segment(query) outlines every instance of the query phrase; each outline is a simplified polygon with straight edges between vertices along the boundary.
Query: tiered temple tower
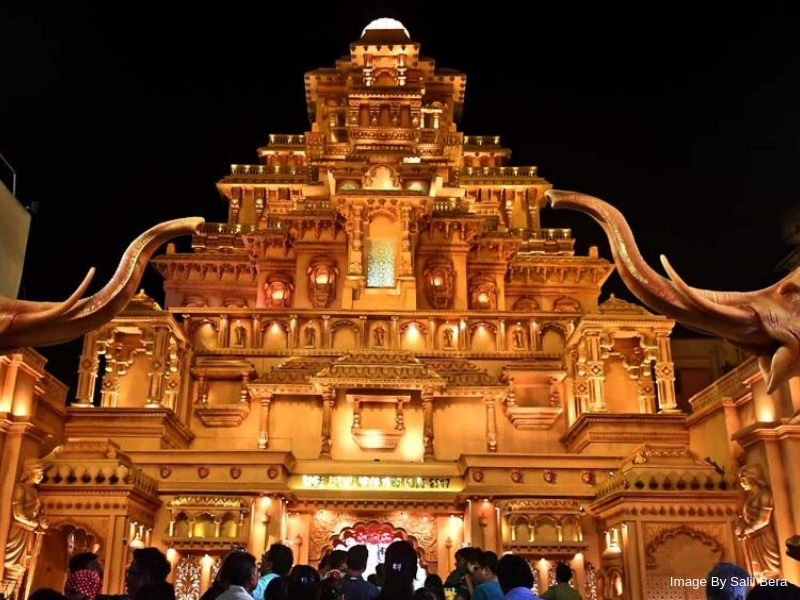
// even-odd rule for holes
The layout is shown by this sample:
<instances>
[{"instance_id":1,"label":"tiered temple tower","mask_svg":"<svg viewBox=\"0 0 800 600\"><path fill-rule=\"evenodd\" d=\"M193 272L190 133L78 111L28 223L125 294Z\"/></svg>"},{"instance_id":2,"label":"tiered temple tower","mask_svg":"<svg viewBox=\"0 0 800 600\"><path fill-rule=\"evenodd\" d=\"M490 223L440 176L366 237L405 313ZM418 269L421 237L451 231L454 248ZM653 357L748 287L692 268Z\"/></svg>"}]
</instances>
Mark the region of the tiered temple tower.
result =
<instances>
[{"instance_id":1,"label":"tiered temple tower","mask_svg":"<svg viewBox=\"0 0 800 600\"><path fill-rule=\"evenodd\" d=\"M141 293L117 319L85 337L76 395L52 441L59 446L39 461L44 477L38 487L50 524L41 541L33 587L63 584L65 558L77 548L95 548L106 563L105 591L119 593L130 549L151 543L168 551L180 600L198 600L228 547L241 544L257 555L277 540L292 545L297 562L315 564L326 549L355 542L369 543L372 569L390 540L405 536L418 548L422 569L447 575L460 545L520 553L530 559L541 592L552 579L557 561L569 562L577 573L574 583L587 598L670 598L670 577L703 577L715 560L743 558L732 527L741 500L733 481L737 450L730 445L731 411L706 400L704 416L690 421L678 406L670 335L674 322L619 299L598 300L613 266L592 247L587 256L576 255L571 230L543 227L541 214L549 184L533 166L509 166L510 152L495 135L466 136L457 129L465 98L466 75L434 65L399 22L382 18L370 24L335 66L306 73L304 86L311 129L303 135L272 134L253 165L236 164L217 187L229 206L227 223L207 224L186 254L171 246L152 263L165 280L165 308ZM20 565L6 564L5 588L21 590Z\"/></svg>"}]
</instances>

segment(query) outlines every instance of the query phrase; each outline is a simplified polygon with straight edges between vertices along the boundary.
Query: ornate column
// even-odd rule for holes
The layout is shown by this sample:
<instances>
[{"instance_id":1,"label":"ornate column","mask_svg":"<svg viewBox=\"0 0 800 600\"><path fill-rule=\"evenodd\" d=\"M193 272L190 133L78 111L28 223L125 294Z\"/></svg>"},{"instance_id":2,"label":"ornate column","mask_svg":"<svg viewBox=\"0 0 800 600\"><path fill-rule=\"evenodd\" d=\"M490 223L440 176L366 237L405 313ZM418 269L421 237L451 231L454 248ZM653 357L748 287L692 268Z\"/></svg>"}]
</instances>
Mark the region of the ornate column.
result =
<instances>
[{"instance_id":1,"label":"ornate column","mask_svg":"<svg viewBox=\"0 0 800 600\"><path fill-rule=\"evenodd\" d=\"M269 421L270 405L274 394L268 393L258 398L260 402L261 408L258 438L258 449L267 449L269 441Z\"/></svg>"},{"instance_id":2,"label":"ornate column","mask_svg":"<svg viewBox=\"0 0 800 600\"><path fill-rule=\"evenodd\" d=\"M289 348L299 348L299 340L298 315L290 315L289 322L289 339L288 344Z\"/></svg>"},{"instance_id":3,"label":"ornate column","mask_svg":"<svg viewBox=\"0 0 800 600\"><path fill-rule=\"evenodd\" d=\"M429 326L427 338L427 346L428 350L432 350L436 349L436 319L433 317L429 317Z\"/></svg>"},{"instance_id":4,"label":"ornate column","mask_svg":"<svg viewBox=\"0 0 800 600\"><path fill-rule=\"evenodd\" d=\"M200 375L197 380L197 389L195 401L196 404L207 404L208 398L208 383L207 379L204 375Z\"/></svg>"},{"instance_id":5,"label":"ornate column","mask_svg":"<svg viewBox=\"0 0 800 600\"><path fill-rule=\"evenodd\" d=\"M363 274L363 207L359 205L352 206L351 221L351 241L350 245L348 273L351 276L361 277Z\"/></svg>"},{"instance_id":6,"label":"ornate column","mask_svg":"<svg viewBox=\"0 0 800 600\"><path fill-rule=\"evenodd\" d=\"M486 412L486 430L487 452L497 452L497 434L496 411L496 404L497 398L494 396L486 396L485 400Z\"/></svg>"},{"instance_id":7,"label":"ornate column","mask_svg":"<svg viewBox=\"0 0 800 600\"><path fill-rule=\"evenodd\" d=\"M331 458L331 450L332 444L331 435L332 415L335 397L335 389L328 387L323 390L322 397L322 418L321 439L320 458Z\"/></svg>"},{"instance_id":8,"label":"ornate column","mask_svg":"<svg viewBox=\"0 0 800 600\"><path fill-rule=\"evenodd\" d=\"M535 320L532 319L530 322L530 336L531 340L530 343L532 351L541 351L541 339L539 333L540 333L538 325Z\"/></svg>"},{"instance_id":9,"label":"ornate column","mask_svg":"<svg viewBox=\"0 0 800 600\"><path fill-rule=\"evenodd\" d=\"M539 222L537 198L537 192L536 188L525 189L527 209L529 214L529 229L537 229L540 227Z\"/></svg>"},{"instance_id":10,"label":"ornate column","mask_svg":"<svg viewBox=\"0 0 800 600\"><path fill-rule=\"evenodd\" d=\"M432 460L435 458L434 451L433 411L433 389L427 388L422 390L422 394L423 416L424 420L423 429L424 459Z\"/></svg>"},{"instance_id":11,"label":"ornate column","mask_svg":"<svg viewBox=\"0 0 800 600\"><path fill-rule=\"evenodd\" d=\"M589 399L589 410L592 412L607 412L604 397L604 392L603 387L605 378L604 373L604 364L601 356L600 339L600 331L588 332L584 339L586 346L586 377L588 385Z\"/></svg>"},{"instance_id":12,"label":"ornate column","mask_svg":"<svg viewBox=\"0 0 800 600\"><path fill-rule=\"evenodd\" d=\"M671 355L670 339L667 332L656 332L656 336L658 349L658 358L655 366L656 382L658 393L658 398L661 409L660 413L680 413L676 401L674 384L675 380L674 367Z\"/></svg>"},{"instance_id":13,"label":"ornate column","mask_svg":"<svg viewBox=\"0 0 800 600\"><path fill-rule=\"evenodd\" d=\"M401 214L401 229L400 252L400 257L398 275L401 278L414 278L412 266L410 236L410 221L411 207L408 205L403 205L400 210Z\"/></svg>"},{"instance_id":14,"label":"ornate column","mask_svg":"<svg viewBox=\"0 0 800 600\"><path fill-rule=\"evenodd\" d=\"M506 329L506 318L499 318L499 332L497 342L497 350L502 351L507 348Z\"/></svg>"},{"instance_id":15,"label":"ornate column","mask_svg":"<svg viewBox=\"0 0 800 600\"><path fill-rule=\"evenodd\" d=\"M391 317L391 340L388 346L391 349L396 349L400 347L400 337L398 324L399 318L396 314Z\"/></svg>"},{"instance_id":16,"label":"ornate column","mask_svg":"<svg viewBox=\"0 0 800 600\"><path fill-rule=\"evenodd\" d=\"M320 345L321 348L331 348L330 322L330 315L323 315L322 318L323 322L322 335L322 341Z\"/></svg>"},{"instance_id":17,"label":"ornate column","mask_svg":"<svg viewBox=\"0 0 800 600\"><path fill-rule=\"evenodd\" d=\"M261 348L263 344L263 337L264 327L261 321L261 318L257 316L253 316L253 332L252 336L254 340L254 347Z\"/></svg>"},{"instance_id":18,"label":"ornate column","mask_svg":"<svg viewBox=\"0 0 800 600\"><path fill-rule=\"evenodd\" d=\"M367 330L367 316L359 316L359 330L360 334L359 347L364 348L368 347Z\"/></svg>"},{"instance_id":19,"label":"ornate column","mask_svg":"<svg viewBox=\"0 0 800 600\"><path fill-rule=\"evenodd\" d=\"M146 406L150 407L163 406L163 401L165 377L169 360L169 350L170 332L169 328L163 325L154 325L151 333L152 337L152 347L151 351L152 355L148 371L149 387Z\"/></svg>"},{"instance_id":20,"label":"ornate column","mask_svg":"<svg viewBox=\"0 0 800 600\"><path fill-rule=\"evenodd\" d=\"M649 362L645 361L640 368L640 374L637 381L639 408L640 413L653 414L656 412L656 398L654 385L652 379L652 372Z\"/></svg>"},{"instance_id":21,"label":"ornate column","mask_svg":"<svg viewBox=\"0 0 800 600\"><path fill-rule=\"evenodd\" d=\"M464 319L460 319L459 324L459 333L458 346L460 350L469 350L469 346L470 346L467 333L466 321Z\"/></svg>"},{"instance_id":22,"label":"ornate column","mask_svg":"<svg viewBox=\"0 0 800 600\"><path fill-rule=\"evenodd\" d=\"M76 394L76 400L71 406L83 406L88 407L92 405L98 374L99 363L97 342L98 334L96 330L85 335L80 363Z\"/></svg>"},{"instance_id":23,"label":"ornate column","mask_svg":"<svg viewBox=\"0 0 800 600\"><path fill-rule=\"evenodd\" d=\"M186 334L187 338L191 339L192 334L192 330L193 324L191 315L183 315L182 317L183 321L182 324L185 335Z\"/></svg>"},{"instance_id":24,"label":"ornate column","mask_svg":"<svg viewBox=\"0 0 800 600\"><path fill-rule=\"evenodd\" d=\"M220 348L225 348L229 347L229 319L227 315L221 315L219 321L218 344Z\"/></svg>"}]
</instances>

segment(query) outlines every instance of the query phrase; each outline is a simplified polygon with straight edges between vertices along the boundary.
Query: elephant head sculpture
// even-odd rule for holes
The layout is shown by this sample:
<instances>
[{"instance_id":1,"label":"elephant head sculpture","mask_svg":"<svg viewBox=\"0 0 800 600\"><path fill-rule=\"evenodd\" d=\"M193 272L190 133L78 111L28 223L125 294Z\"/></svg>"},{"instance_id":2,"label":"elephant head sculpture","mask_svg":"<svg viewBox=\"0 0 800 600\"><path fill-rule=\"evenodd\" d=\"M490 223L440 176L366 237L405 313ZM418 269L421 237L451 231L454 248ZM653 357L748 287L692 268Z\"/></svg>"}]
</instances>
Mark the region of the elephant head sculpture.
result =
<instances>
[{"instance_id":1,"label":"elephant head sculpture","mask_svg":"<svg viewBox=\"0 0 800 600\"><path fill-rule=\"evenodd\" d=\"M794 271L780 281L762 290L750 292L727 292L703 290L687 285L671 267L665 256L661 255L661 262L669 278L661 276L645 262L639 251L631 230L621 212L601 199L575 192L551 190L545 193L552 207L573 209L586 213L599 223L608 237L615 264L623 281L631 292L652 310L674 319L689 329L723 338L758 357L759 366L770 393L786 380L800 373L800 268Z\"/></svg>"},{"instance_id":2,"label":"elephant head sculpture","mask_svg":"<svg viewBox=\"0 0 800 600\"><path fill-rule=\"evenodd\" d=\"M75 339L109 321L123 310L135 293L150 257L163 243L178 236L196 233L205 220L196 216L161 223L144 232L129 245L111 279L101 290L89 297L82 298L96 271L92 268L74 293L63 302L36 302L13 299L0 296L0 352L26 346L52 346Z\"/></svg>"}]
</instances>

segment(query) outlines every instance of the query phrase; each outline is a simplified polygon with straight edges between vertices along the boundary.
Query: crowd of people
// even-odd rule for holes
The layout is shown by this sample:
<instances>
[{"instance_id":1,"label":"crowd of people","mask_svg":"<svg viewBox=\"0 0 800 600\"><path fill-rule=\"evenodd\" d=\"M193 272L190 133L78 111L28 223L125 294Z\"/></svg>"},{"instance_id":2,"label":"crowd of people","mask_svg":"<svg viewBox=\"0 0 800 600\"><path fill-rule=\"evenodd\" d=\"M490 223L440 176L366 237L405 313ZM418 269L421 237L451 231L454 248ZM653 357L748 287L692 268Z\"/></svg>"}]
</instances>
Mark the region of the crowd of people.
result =
<instances>
[{"instance_id":1,"label":"crowd of people","mask_svg":"<svg viewBox=\"0 0 800 600\"><path fill-rule=\"evenodd\" d=\"M462 548L456 554L456 567L444 581L434 573L427 577L423 587L414 588L419 565L417 551L409 541L397 539L385 550L384 561L370 577L365 577L369 549L364 545L355 545L346 550L334 550L326 554L316 568L306 564L295 564L292 549L286 545L274 542L258 562L252 553L236 549L224 556L213 583L199 600L490 600L502 598L509 600L542 600L533 594L534 576L528 562L520 556L511 554L498 557L496 553L475 548ZM31 593L30 600L175 600L175 588L168 581L171 565L164 553L153 546L134 550L133 559L126 573L124 595L102 595L103 571L97 555L90 552L76 554L69 562L69 572L63 593L47 587ZM568 584L573 574L566 564L557 570L558 585L551 587L541 598L545 600L581 600L581 596Z\"/></svg>"}]
</instances>

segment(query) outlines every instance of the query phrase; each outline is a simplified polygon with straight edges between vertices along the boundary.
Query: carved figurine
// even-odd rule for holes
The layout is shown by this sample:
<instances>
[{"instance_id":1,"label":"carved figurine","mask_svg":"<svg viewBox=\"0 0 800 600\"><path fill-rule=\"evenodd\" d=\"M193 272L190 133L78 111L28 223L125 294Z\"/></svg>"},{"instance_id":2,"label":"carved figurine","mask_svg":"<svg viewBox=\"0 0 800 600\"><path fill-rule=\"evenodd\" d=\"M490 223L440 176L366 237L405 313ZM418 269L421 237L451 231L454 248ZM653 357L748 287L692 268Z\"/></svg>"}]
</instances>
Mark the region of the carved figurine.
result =
<instances>
[{"instance_id":1,"label":"carved figurine","mask_svg":"<svg viewBox=\"0 0 800 600\"><path fill-rule=\"evenodd\" d=\"M309 325L304 328L305 342L305 347L315 347L316 339L316 331L314 327Z\"/></svg>"},{"instance_id":2,"label":"carved figurine","mask_svg":"<svg viewBox=\"0 0 800 600\"><path fill-rule=\"evenodd\" d=\"M35 547L37 536L41 536L48 526L45 514L41 504L37 488L43 477L43 471L40 464L26 466L25 470L19 482L14 486L11 509L12 519L6 543L4 564L8 579L9 574L19 582L25 569L27 569L32 558L39 554Z\"/></svg>"},{"instance_id":3,"label":"carved figurine","mask_svg":"<svg viewBox=\"0 0 800 600\"><path fill-rule=\"evenodd\" d=\"M453 346L454 332L452 328L449 327L445 328L443 333L444 341L445 348L452 348Z\"/></svg>"},{"instance_id":4,"label":"carved figurine","mask_svg":"<svg viewBox=\"0 0 800 600\"><path fill-rule=\"evenodd\" d=\"M601 225L608 237L616 266L625 285L649 308L699 332L724 338L736 346L756 355L769 394L782 383L800 372L800 315L797 309L797 299L800 295L800 267L774 285L761 290L747 293L711 291L690 287L673 270L663 255L660 260L670 279L662 277L645 262L638 249L633 235L624 217L616 208L597 198L575 192L550 190L545 194L553 207L574 209L590 215Z\"/></svg>"},{"instance_id":5,"label":"carved figurine","mask_svg":"<svg viewBox=\"0 0 800 600\"><path fill-rule=\"evenodd\" d=\"M747 492L741 515L736 524L736 534L742 542L746 560L754 577L763 577L774 578L780 576L780 552L771 521L773 509L773 499L771 490L764 477L760 467L755 464L742 467L739 474L740 485Z\"/></svg>"},{"instance_id":6,"label":"carved figurine","mask_svg":"<svg viewBox=\"0 0 800 600\"><path fill-rule=\"evenodd\" d=\"M67 299L62 302L38 302L13 299L0 296L0 352L26 346L51 346L71 341L109 321L123 310L136 291L150 257L163 243L177 236L196 233L204 222L202 218L191 217L164 222L151 228L134 240L127 248L113 277L100 291L87 298L82 298L96 271L92 268L76 291Z\"/></svg>"},{"instance_id":7,"label":"carved figurine","mask_svg":"<svg viewBox=\"0 0 800 600\"><path fill-rule=\"evenodd\" d=\"M385 340L385 329L381 326L376 327L373 332L375 347L383 347Z\"/></svg>"}]
</instances>

